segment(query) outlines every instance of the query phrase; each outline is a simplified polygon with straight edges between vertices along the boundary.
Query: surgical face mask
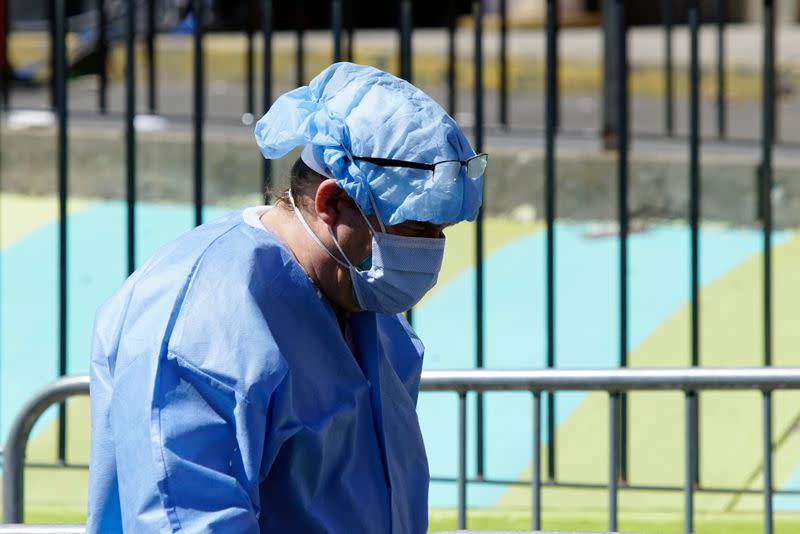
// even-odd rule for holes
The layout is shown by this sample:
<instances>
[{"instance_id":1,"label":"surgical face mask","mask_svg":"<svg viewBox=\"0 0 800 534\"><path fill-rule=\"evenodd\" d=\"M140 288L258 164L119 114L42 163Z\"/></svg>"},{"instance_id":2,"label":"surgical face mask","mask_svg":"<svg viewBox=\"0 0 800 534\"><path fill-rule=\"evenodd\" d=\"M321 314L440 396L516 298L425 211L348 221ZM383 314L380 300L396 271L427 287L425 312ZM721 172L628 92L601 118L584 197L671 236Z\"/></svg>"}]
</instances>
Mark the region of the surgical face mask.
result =
<instances>
[{"instance_id":1,"label":"surgical face mask","mask_svg":"<svg viewBox=\"0 0 800 534\"><path fill-rule=\"evenodd\" d=\"M361 270L352 263L344 252L332 230L328 227L332 240L342 256L343 260L331 253L313 232L296 206L290 193L289 197L297 217L307 232L321 248L327 252L336 262L349 270L355 297L360 308L370 311L389 314L402 313L413 307L436 283L443 258L445 238L425 238L401 236L386 233L384 224L379 220L382 231L378 232L372 226L367 218L362 214L372 232L372 254L369 268Z\"/></svg>"}]
</instances>

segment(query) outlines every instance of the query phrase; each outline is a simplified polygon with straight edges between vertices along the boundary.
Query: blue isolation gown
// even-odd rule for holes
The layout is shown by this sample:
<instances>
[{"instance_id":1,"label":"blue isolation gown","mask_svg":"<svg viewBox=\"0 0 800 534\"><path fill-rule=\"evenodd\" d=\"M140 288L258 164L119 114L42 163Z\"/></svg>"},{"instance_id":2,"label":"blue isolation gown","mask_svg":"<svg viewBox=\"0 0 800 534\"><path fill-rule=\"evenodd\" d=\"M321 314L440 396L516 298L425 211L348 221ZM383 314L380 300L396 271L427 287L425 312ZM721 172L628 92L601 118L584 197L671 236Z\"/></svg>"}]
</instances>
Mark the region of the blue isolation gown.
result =
<instances>
[{"instance_id":1,"label":"blue isolation gown","mask_svg":"<svg viewBox=\"0 0 800 534\"><path fill-rule=\"evenodd\" d=\"M240 211L189 232L154 254L97 313L91 363L92 436L89 481L88 533L134 532L310 533L424 533L427 528L428 466L415 408L422 364L423 346L402 317L363 312L349 315L357 359L345 341L334 311L296 261L272 234L244 223Z\"/></svg>"}]
</instances>

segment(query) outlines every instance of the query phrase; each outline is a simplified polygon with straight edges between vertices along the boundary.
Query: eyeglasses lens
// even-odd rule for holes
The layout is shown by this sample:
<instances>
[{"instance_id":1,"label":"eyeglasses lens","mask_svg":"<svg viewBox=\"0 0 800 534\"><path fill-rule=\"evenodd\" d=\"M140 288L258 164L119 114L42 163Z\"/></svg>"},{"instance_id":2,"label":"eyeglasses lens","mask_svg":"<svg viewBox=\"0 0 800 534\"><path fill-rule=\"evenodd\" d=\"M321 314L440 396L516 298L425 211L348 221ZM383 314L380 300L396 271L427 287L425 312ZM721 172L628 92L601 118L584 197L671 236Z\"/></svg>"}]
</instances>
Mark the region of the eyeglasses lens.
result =
<instances>
[{"instance_id":1,"label":"eyeglasses lens","mask_svg":"<svg viewBox=\"0 0 800 534\"><path fill-rule=\"evenodd\" d=\"M480 177L484 174L488 161L488 157L485 153L472 158L467 161L467 176L471 179L476 179Z\"/></svg>"},{"instance_id":2,"label":"eyeglasses lens","mask_svg":"<svg viewBox=\"0 0 800 534\"><path fill-rule=\"evenodd\" d=\"M438 181L444 180L452 182L455 182L461 169L461 164L457 161L448 161L444 162L438 163L435 166L434 175L434 179Z\"/></svg>"}]
</instances>

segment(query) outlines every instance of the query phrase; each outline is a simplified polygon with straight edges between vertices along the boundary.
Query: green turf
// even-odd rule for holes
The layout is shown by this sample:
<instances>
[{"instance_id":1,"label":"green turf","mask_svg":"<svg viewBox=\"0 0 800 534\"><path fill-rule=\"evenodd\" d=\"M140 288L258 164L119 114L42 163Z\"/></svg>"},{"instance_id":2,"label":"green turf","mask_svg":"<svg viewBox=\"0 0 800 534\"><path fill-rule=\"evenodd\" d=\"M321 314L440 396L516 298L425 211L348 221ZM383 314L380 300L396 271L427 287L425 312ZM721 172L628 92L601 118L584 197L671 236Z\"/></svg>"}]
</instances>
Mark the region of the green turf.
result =
<instances>
[{"instance_id":1,"label":"green turf","mask_svg":"<svg viewBox=\"0 0 800 534\"><path fill-rule=\"evenodd\" d=\"M755 514L701 514L695 517L695 534L754 534L763 532L763 518ZM469 511L467 518L467 527L474 530L531 530L530 512L475 509ZM569 513L544 511L541 528L549 530L566 531L602 532L608 530L608 518L604 514L575 512ZM634 514L622 512L619 517L618 532L683 533L683 517L678 514ZM56 507L44 508L32 508L25 514L26 523L85 523L85 513ZM431 509L429 521L429 533L456 529L456 511L452 509ZM774 525L776 534L792 534L800 532L800 514L775 514Z\"/></svg>"},{"instance_id":2,"label":"green turf","mask_svg":"<svg viewBox=\"0 0 800 534\"><path fill-rule=\"evenodd\" d=\"M695 518L695 534L754 534L763 532L763 518L754 514L702 514ZM469 512L467 518L467 528L474 530L531 530L531 517L529 512L475 509ZM677 533L683 532L683 516L676 514L632 514L622 512L619 517L618 532ZM608 532L608 517L602 514L574 512L572 513L543 513L541 529L561 531ZM456 529L456 511L451 509L435 509L430 512L429 533ZM794 534L800 531L800 514L775 514L774 525L776 534Z\"/></svg>"}]
</instances>

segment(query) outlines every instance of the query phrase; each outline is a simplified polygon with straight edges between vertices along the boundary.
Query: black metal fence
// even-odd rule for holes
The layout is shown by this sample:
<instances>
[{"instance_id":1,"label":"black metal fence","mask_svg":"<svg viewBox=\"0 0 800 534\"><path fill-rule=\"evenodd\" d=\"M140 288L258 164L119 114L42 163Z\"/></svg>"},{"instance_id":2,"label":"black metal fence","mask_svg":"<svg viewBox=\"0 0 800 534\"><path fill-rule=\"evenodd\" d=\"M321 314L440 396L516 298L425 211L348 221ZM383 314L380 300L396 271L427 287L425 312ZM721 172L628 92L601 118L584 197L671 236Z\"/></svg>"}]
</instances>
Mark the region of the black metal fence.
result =
<instances>
[{"instance_id":1,"label":"black metal fence","mask_svg":"<svg viewBox=\"0 0 800 534\"><path fill-rule=\"evenodd\" d=\"M628 274L630 110L627 38L628 34L624 0L608 0L602 3L604 55L603 116L595 135L617 154L617 183L619 258L619 367L628 366L629 278ZM687 13L677 13L672 0L662 0L665 48L663 137L675 137L675 72L672 35L675 19L687 17L690 40L688 134L686 139L691 263L691 365L701 366L699 278L700 249L698 237L701 217L700 126L699 10L697 0L689 1ZM543 138L544 142L546 249L542 251L546 269L546 338L546 367L558 367L556 339L556 255L557 140L565 131L560 125L558 1L547 0L544 18L546 47ZM125 166L127 178L127 268L131 272L138 261L135 245L137 171L135 158L137 134L134 122L137 108L135 40L140 35L144 37L147 66L147 110L158 114L156 66L158 59L153 1L126 0L125 29ZM67 239L68 159L68 138L70 127L66 42L68 27L64 0L55 0L51 28L52 56L52 108L57 116L58 145L59 251L59 373L67 374L68 316L67 274L69 267ZM761 123L761 172L758 186L763 237L763 365L772 365L772 268L771 239L773 230L772 191L772 155L775 142L775 29L773 0L763 0L763 42ZM269 0L248 0L250 14L261 13L244 31L247 40L244 110L250 113L267 108L273 99L273 2ZM204 1L193 0L194 25L193 46L193 174L195 224L203 223L204 187L203 165L206 112L204 105L207 87L204 68ZM474 98L473 148L483 152L485 129L483 26L484 6L481 0L472 0ZM499 40L498 123L503 129L537 130L536 126L513 124L509 116L510 92L507 1L499 1ZM484 218L481 213L475 226L475 270L476 368L485 366ZM717 17L716 110L716 138L729 140L725 77L726 1L716 2ZM352 58L357 34L347 10L353 10L353 0L330 0L332 61ZM445 79L447 108L453 115L458 108L456 84L456 19L459 14L455 0L440 3L445 13L447 42ZM411 80L412 67L413 1L398 0L399 75ZM97 35L101 66L98 78L97 114L107 114L108 81L106 67L109 50L104 0L97 0ZM549 438L546 475L549 482L557 485L554 393L546 393L546 423ZM617 475L622 482L628 480L628 409L624 392L620 394L621 417L619 425L621 452ZM295 33L298 39L294 59L298 85L305 81L304 3L298 0ZM477 478L486 480L483 400L478 398ZM256 102L254 41L259 33L264 45L260 107ZM7 68L0 76L2 100L5 111L14 110L14 88ZM58 458L63 466L66 443L65 411L62 404L59 420ZM697 401L691 404L690 422L695 441L699 439ZM261 183L266 191L272 183L270 161L263 162ZM697 487L703 489L699 479L699 458L696 453L692 471ZM1 31L0 53L6 54L8 32Z\"/></svg>"}]
</instances>

